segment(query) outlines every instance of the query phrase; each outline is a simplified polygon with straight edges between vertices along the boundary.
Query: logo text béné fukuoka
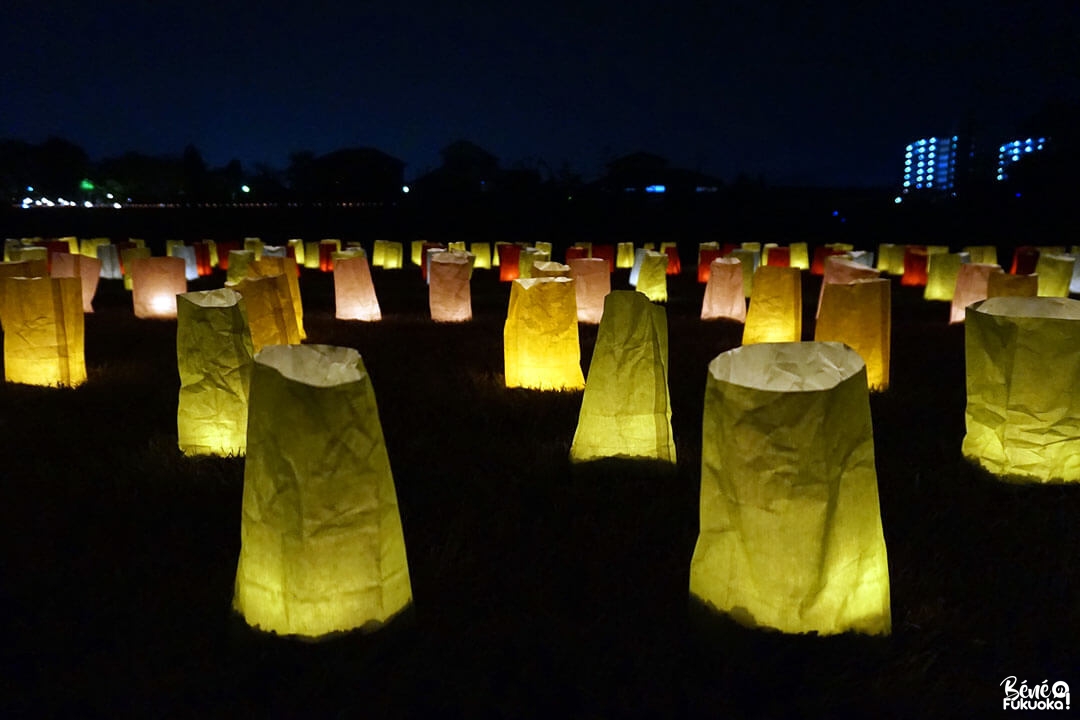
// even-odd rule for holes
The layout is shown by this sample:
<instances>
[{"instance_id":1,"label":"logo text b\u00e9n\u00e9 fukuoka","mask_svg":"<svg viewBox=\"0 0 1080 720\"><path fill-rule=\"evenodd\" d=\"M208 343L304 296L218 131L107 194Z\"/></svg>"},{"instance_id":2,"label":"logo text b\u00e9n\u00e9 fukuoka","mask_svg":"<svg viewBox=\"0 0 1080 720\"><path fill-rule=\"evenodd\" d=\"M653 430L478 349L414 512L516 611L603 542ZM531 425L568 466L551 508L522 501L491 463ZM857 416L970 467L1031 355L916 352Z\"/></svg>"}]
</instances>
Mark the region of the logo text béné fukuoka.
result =
<instances>
[{"instance_id":1,"label":"logo text b\u00e9n\u00e9 fukuoka","mask_svg":"<svg viewBox=\"0 0 1080 720\"><path fill-rule=\"evenodd\" d=\"M1051 683L1046 680L1029 685L1027 680L1018 681L1016 676L1008 676L999 684L1004 688L1005 696L1003 702L1003 709L1010 710L1070 710L1070 689L1068 683L1064 681L1058 681Z\"/></svg>"}]
</instances>

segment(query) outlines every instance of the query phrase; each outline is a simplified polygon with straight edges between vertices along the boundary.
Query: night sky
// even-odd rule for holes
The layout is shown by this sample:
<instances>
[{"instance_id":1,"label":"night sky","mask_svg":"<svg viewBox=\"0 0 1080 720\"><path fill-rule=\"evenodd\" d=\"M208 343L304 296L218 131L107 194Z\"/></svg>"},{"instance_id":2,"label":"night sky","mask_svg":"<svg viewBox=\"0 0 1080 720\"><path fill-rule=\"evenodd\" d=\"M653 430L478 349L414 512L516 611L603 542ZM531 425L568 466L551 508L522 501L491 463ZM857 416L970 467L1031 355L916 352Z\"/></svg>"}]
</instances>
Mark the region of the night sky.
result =
<instances>
[{"instance_id":1,"label":"night sky","mask_svg":"<svg viewBox=\"0 0 1080 720\"><path fill-rule=\"evenodd\" d=\"M892 186L902 169L903 144L920 137L952 133L973 119L981 149L995 146L1050 98L1080 98L1080 4L1074 0L838 3L718 2L456 3L452 2L346 3L294 2L62 2L7 0L0 30L0 137L38 142L54 134L81 144L94 160L129 150L176 155L193 143L213 167L238 157L249 171L259 161L283 169L291 151L327 152L345 146L373 146L405 161L408 180L440 164L439 149L458 139L469 139L498 157L503 168L541 160L557 171L564 162L587 179L598 177L606 161L641 149L663 155L674 164L732 179L741 170L779 184Z\"/></svg>"}]
</instances>

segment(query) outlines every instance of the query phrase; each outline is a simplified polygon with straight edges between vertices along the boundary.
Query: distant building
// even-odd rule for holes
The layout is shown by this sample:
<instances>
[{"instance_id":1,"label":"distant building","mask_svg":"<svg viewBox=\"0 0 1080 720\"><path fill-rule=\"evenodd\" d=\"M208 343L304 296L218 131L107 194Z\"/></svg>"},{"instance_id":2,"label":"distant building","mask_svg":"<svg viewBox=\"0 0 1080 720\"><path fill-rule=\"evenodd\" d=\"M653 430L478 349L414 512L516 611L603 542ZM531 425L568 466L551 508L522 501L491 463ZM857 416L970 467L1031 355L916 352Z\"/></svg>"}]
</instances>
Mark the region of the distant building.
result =
<instances>
[{"instance_id":1,"label":"distant building","mask_svg":"<svg viewBox=\"0 0 1080 720\"><path fill-rule=\"evenodd\" d=\"M916 193L951 193L955 191L964 163L958 135L947 137L932 137L917 140L906 146L902 190L903 194Z\"/></svg>"},{"instance_id":2,"label":"distant building","mask_svg":"<svg viewBox=\"0 0 1080 720\"><path fill-rule=\"evenodd\" d=\"M997 166L996 181L1002 181L1007 180L1009 167L1014 164L1021 161L1026 157L1034 153L1043 151L1048 141L1044 136L1037 138L1028 138L1024 140L1013 140L1002 144L999 148Z\"/></svg>"}]
</instances>

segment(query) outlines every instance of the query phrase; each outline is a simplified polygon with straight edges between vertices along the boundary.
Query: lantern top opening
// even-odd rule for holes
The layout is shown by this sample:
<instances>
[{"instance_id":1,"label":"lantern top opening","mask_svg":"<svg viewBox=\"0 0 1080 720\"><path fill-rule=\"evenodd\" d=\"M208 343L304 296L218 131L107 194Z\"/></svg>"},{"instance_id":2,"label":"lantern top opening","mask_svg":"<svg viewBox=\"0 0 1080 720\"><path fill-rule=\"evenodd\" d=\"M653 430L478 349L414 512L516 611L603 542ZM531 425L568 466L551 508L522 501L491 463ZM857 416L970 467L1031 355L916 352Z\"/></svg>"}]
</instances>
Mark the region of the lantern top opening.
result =
<instances>
[{"instance_id":1,"label":"lantern top opening","mask_svg":"<svg viewBox=\"0 0 1080 720\"><path fill-rule=\"evenodd\" d=\"M1080 301L1069 298L1045 297L992 297L976 305L971 309L984 314L1004 317L1023 318L1039 318L1069 320L1080 320Z\"/></svg>"},{"instance_id":2,"label":"lantern top opening","mask_svg":"<svg viewBox=\"0 0 1080 720\"><path fill-rule=\"evenodd\" d=\"M352 348L324 345L274 345L265 347L255 355L255 362L275 370L289 380L315 387L333 387L360 381L367 377L359 352Z\"/></svg>"},{"instance_id":3,"label":"lantern top opening","mask_svg":"<svg viewBox=\"0 0 1080 720\"><path fill-rule=\"evenodd\" d=\"M560 277L542 277L540 278L523 278L515 279L513 282L520 285L526 289L530 289L535 285L543 283L567 283L572 282L572 278Z\"/></svg>"},{"instance_id":4,"label":"lantern top opening","mask_svg":"<svg viewBox=\"0 0 1080 720\"><path fill-rule=\"evenodd\" d=\"M832 342L792 342L788 343L762 343L744 346L720 354L709 363L709 373L716 380L753 389L774 392L801 392L829 390L859 373L865 371L865 363L857 353L842 343Z\"/></svg>"},{"instance_id":5,"label":"lantern top opening","mask_svg":"<svg viewBox=\"0 0 1080 720\"><path fill-rule=\"evenodd\" d=\"M205 308L218 307L233 307L239 302L242 296L237 292L230 288L223 288L214 290L190 292L178 295L178 297L197 306Z\"/></svg>"}]
</instances>

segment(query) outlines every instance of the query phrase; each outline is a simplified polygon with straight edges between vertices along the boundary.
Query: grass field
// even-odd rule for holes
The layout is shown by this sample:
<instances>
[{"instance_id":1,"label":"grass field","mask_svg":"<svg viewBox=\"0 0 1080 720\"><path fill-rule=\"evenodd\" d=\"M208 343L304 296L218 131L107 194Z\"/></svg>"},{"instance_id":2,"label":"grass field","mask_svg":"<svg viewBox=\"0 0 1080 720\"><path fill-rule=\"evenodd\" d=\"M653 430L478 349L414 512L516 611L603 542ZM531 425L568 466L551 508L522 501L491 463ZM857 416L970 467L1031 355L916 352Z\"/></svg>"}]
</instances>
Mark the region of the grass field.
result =
<instances>
[{"instance_id":1,"label":"grass field","mask_svg":"<svg viewBox=\"0 0 1080 720\"><path fill-rule=\"evenodd\" d=\"M437 326L428 319L426 286L412 267L373 273L385 320L372 324L334 320L331 275L306 270L301 282L309 342L357 347L372 377L400 502L415 602L411 610L381 632L304 642L261 634L230 610L238 554L243 459L185 459L176 448L176 322L136 320L119 281L103 281L86 327L89 382L74 391L2 384L0 394L3 661L0 708L5 716L602 717L847 717L982 716L1001 710L1003 678L1067 680L1080 693L1080 487L1009 485L996 480L961 458L965 408L963 326L947 326L948 305L922 301L920 289L893 287L892 388L871 398L882 514L891 570L893 633L889 638L788 636L743 628L690 606L688 566L697 534L703 397L708 360L740 342L741 325L698 320L703 289L688 271L669 282L670 384L678 459L676 467L615 460L574 467L567 460L582 395L509 390L503 386L502 331L509 291L490 270L475 272L472 323ZM804 337L811 338L819 280L804 273ZM581 326L583 366L587 367L597 329ZM224 274L191 283L191 290L221 286ZM626 270L614 275L614 287L627 287Z\"/></svg>"}]
</instances>

